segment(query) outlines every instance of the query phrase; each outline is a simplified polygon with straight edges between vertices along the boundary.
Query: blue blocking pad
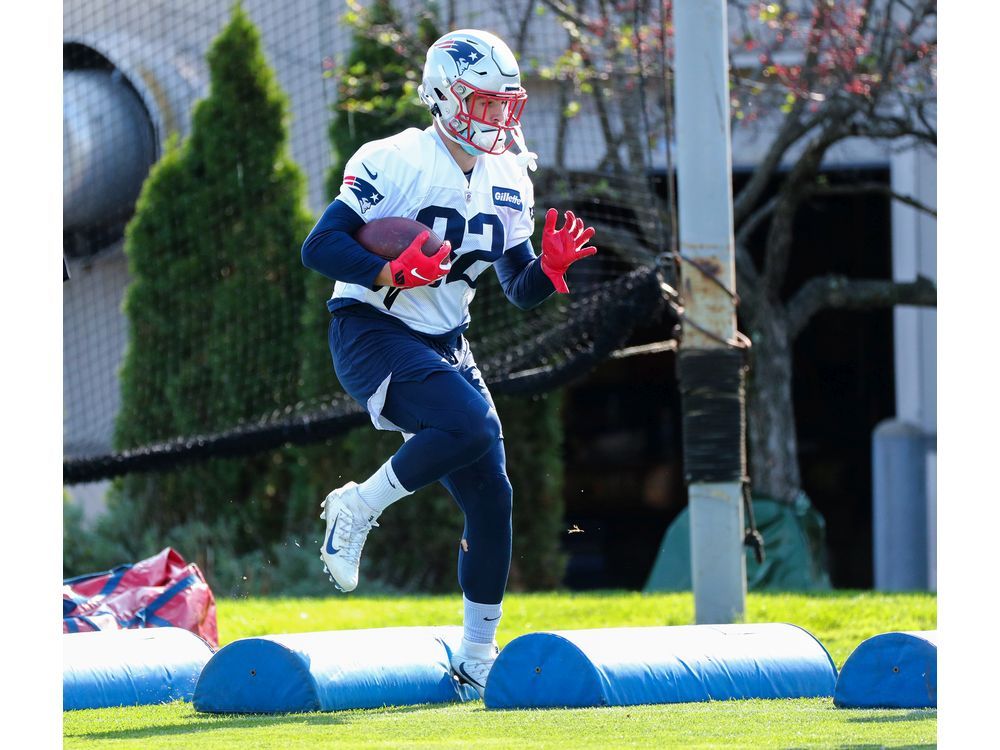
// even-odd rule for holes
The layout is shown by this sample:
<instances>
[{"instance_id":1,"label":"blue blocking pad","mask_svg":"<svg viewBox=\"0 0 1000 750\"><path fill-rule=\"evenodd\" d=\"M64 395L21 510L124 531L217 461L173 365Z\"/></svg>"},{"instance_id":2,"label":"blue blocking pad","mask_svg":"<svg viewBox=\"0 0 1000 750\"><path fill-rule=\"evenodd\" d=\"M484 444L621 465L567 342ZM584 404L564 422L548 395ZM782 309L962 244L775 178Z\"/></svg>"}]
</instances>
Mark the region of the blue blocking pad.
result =
<instances>
[{"instance_id":1,"label":"blue blocking pad","mask_svg":"<svg viewBox=\"0 0 1000 750\"><path fill-rule=\"evenodd\" d=\"M194 705L197 711L213 713L277 713L325 711L475 700L479 696L472 688L460 684L451 676L447 643L460 643L462 635L461 627L402 627L394 628L318 632L257 637L238 640L219 650L204 668L194 693Z\"/></svg>"},{"instance_id":2,"label":"blue blocking pad","mask_svg":"<svg viewBox=\"0 0 1000 750\"><path fill-rule=\"evenodd\" d=\"M63 636L63 710L69 710L164 703L179 699L191 700L201 671L212 656L212 649L199 637L184 629L166 627L67 634Z\"/></svg>"},{"instance_id":3,"label":"blue blocking pad","mask_svg":"<svg viewBox=\"0 0 1000 750\"><path fill-rule=\"evenodd\" d=\"M835 690L834 705L844 708L937 708L937 631L916 631L912 632L893 632L877 635L862 642L849 657L843 666Z\"/></svg>"},{"instance_id":4,"label":"blue blocking pad","mask_svg":"<svg viewBox=\"0 0 1000 750\"><path fill-rule=\"evenodd\" d=\"M807 631L790 624L752 624L600 629L533 633L515 639L502 650L490 674L485 694L487 709L610 706L737 699L831 697L838 677L835 666L824 646Z\"/></svg>"}]
</instances>

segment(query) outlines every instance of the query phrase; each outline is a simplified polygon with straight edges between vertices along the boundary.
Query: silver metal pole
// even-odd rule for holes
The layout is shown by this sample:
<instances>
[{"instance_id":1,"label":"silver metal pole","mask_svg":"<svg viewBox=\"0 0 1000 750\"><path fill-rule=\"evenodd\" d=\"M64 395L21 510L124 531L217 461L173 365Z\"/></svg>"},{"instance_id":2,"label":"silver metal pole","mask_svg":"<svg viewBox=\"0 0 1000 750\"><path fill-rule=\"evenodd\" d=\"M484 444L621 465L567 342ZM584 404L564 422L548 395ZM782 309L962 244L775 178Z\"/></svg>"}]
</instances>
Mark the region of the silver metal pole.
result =
<instances>
[{"instance_id":1,"label":"silver metal pole","mask_svg":"<svg viewBox=\"0 0 1000 750\"><path fill-rule=\"evenodd\" d=\"M676 119L678 154L678 196L680 252L700 266L702 272L683 264L681 286L686 315L696 326L684 326L682 349L720 349L736 336L735 304L726 289L735 290L735 273L731 183L731 146L729 120L727 25L726 0L679 0L674 6L675 41ZM745 611L746 585L742 484L735 482L692 483L689 488L693 585L697 623L724 623L742 619Z\"/></svg>"}]
</instances>

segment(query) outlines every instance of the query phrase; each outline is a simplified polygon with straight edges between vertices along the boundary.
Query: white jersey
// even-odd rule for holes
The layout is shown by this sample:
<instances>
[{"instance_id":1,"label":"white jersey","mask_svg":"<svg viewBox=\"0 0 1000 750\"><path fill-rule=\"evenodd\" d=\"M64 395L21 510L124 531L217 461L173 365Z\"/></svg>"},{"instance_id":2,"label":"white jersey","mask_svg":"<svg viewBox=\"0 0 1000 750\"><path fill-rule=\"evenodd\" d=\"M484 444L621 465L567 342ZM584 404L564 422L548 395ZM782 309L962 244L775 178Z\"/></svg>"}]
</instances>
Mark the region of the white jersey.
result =
<instances>
[{"instance_id":1,"label":"white jersey","mask_svg":"<svg viewBox=\"0 0 1000 750\"><path fill-rule=\"evenodd\" d=\"M337 281L332 298L357 299L397 318L419 333L442 334L469 324L469 306L475 294L476 278L507 251L523 242L533 234L533 189L530 179L511 153L478 157L469 182L432 126L422 131L413 127L393 136L366 144L348 161L338 199L350 206L367 222L377 218L404 217L423 223L452 245L452 269L445 278L433 284L410 289L384 287L374 291L364 286Z\"/></svg>"}]
</instances>

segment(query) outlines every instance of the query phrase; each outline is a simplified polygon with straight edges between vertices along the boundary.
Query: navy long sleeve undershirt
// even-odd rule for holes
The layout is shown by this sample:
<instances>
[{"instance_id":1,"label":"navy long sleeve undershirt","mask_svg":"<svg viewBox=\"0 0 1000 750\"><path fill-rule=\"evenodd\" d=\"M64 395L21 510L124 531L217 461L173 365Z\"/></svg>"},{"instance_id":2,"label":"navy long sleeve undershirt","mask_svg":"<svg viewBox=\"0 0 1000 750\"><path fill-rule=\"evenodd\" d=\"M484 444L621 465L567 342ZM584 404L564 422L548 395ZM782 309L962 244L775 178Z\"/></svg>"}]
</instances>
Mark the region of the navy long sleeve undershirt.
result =
<instances>
[{"instance_id":1,"label":"navy long sleeve undershirt","mask_svg":"<svg viewBox=\"0 0 1000 750\"><path fill-rule=\"evenodd\" d=\"M301 252L303 265L322 274L331 280L357 284L370 289L374 287L374 280L385 265L386 261L369 252L353 239L353 235L366 223L354 210L340 200L333 200L303 243Z\"/></svg>"},{"instance_id":2,"label":"navy long sleeve undershirt","mask_svg":"<svg viewBox=\"0 0 1000 750\"><path fill-rule=\"evenodd\" d=\"M375 279L385 264L384 260L366 250L353 239L353 235L365 222L355 211L342 201L334 200L328 207L303 244L301 252L303 265L333 280L357 284L369 288L374 288ZM528 239L516 246L508 249L493 266L507 298L520 309L529 309L538 305L555 291L552 284L543 271Z\"/></svg>"},{"instance_id":3,"label":"navy long sleeve undershirt","mask_svg":"<svg viewBox=\"0 0 1000 750\"><path fill-rule=\"evenodd\" d=\"M515 247L507 249L503 256L493 265L507 299L521 309L527 310L539 305L555 291L553 284L541 269L541 261L536 257L529 238Z\"/></svg>"}]
</instances>

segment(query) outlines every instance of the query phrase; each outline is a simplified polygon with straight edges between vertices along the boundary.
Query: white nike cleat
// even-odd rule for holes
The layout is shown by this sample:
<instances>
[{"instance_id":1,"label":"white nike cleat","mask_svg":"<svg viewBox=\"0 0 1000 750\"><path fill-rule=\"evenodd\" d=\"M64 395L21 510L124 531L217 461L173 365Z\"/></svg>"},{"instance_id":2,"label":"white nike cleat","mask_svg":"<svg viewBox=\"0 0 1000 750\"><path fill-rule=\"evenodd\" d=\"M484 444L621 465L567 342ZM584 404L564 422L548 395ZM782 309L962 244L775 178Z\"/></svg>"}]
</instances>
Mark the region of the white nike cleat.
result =
<instances>
[{"instance_id":1,"label":"white nike cleat","mask_svg":"<svg viewBox=\"0 0 1000 750\"><path fill-rule=\"evenodd\" d=\"M351 482L329 493L321 504L323 508L320 517L326 520L326 533L320 554L326 572L339 590L349 592L357 588L361 552L369 531L379 525L375 522L378 515L366 505L361 497L356 482Z\"/></svg>"},{"instance_id":2,"label":"white nike cleat","mask_svg":"<svg viewBox=\"0 0 1000 750\"><path fill-rule=\"evenodd\" d=\"M499 652L498 646L494 643L488 648L491 655L485 658L481 655L466 655L460 650L453 652L449 652L451 670L461 683L472 685L483 698L488 677Z\"/></svg>"}]
</instances>

